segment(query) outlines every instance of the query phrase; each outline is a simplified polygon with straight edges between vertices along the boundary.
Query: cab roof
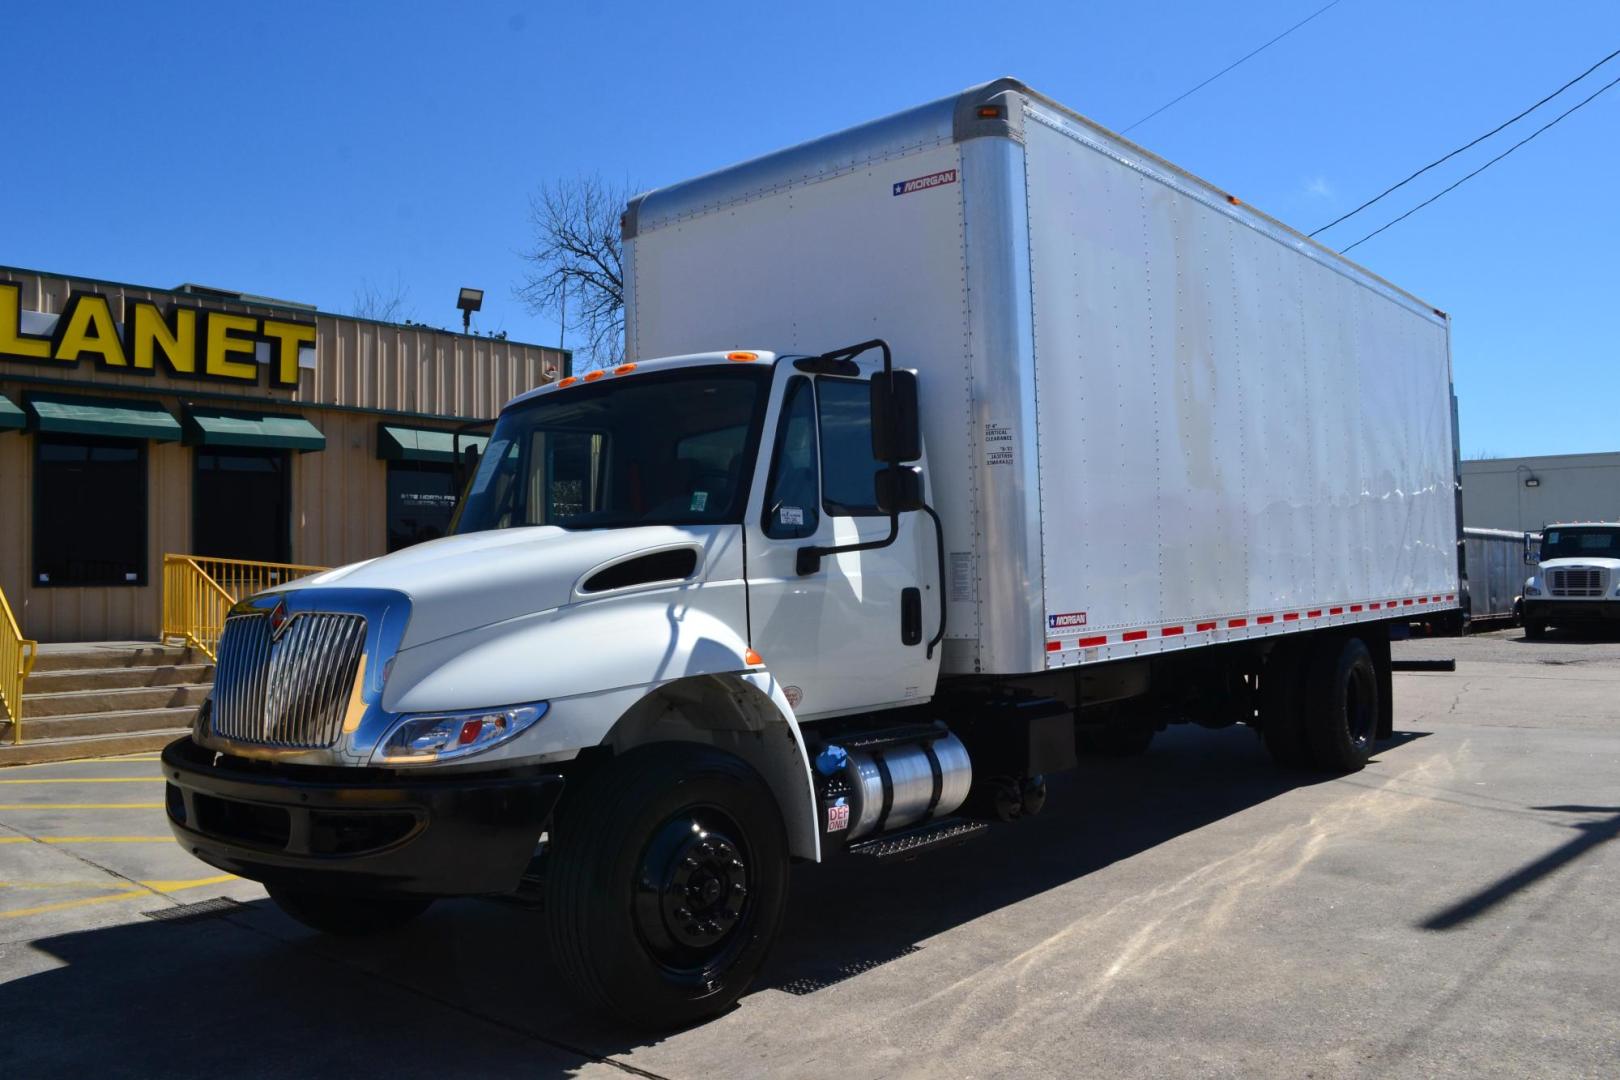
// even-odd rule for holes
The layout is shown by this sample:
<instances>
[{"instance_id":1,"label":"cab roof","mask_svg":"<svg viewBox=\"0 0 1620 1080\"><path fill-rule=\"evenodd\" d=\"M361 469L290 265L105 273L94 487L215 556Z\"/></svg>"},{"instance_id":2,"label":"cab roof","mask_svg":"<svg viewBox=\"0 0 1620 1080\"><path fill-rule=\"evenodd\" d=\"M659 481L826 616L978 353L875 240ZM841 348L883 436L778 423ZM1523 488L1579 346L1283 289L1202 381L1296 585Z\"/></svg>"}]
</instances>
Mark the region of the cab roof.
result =
<instances>
[{"instance_id":1,"label":"cab roof","mask_svg":"<svg viewBox=\"0 0 1620 1080\"><path fill-rule=\"evenodd\" d=\"M534 388L509 400L502 411L540 396L564 390L576 385L584 385L612 379L689 367L735 364L771 366L779 358L777 353L769 350L737 349L725 351L705 352L627 362L591 371L578 376L571 376Z\"/></svg>"}]
</instances>

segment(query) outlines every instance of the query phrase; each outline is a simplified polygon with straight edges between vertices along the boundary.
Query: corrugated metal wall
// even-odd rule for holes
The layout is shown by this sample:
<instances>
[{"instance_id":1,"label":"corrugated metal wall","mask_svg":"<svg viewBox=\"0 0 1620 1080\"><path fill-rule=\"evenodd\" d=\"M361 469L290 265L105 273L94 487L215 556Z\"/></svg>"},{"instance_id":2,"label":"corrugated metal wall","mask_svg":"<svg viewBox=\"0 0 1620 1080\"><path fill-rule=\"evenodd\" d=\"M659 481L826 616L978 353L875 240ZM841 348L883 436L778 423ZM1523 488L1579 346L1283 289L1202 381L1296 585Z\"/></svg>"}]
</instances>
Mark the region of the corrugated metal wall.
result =
<instances>
[{"instance_id":1,"label":"corrugated metal wall","mask_svg":"<svg viewBox=\"0 0 1620 1080\"><path fill-rule=\"evenodd\" d=\"M387 464L376 457L377 425L382 418L403 425L447 429L458 420L493 417L508 399L545 381L547 369L561 369L563 353L542 347L317 314L317 370L302 372L298 390L105 371L88 359L75 366L0 360L0 391L20 404L28 389L66 382L98 396L153 396L178 418L183 400L299 412L327 436L326 450L292 455L292 561L305 564L336 565L382 554L386 549ZM148 582L147 586L35 588L32 583L33 435L0 431L0 582L26 634L42 641L154 639L161 628L161 567L164 553L191 553L193 448L176 444L148 444ZM309 313L212 301L163 291L0 268L0 280L21 283L23 309L59 313L70 292L97 292L111 297L114 314L122 313L122 297L260 314L310 318Z\"/></svg>"},{"instance_id":2,"label":"corrugated metal wall","mask_svg":"<svg viewBox=\"0 0 1620 1080\"><path fill-rule=\"evenodd\" d=\"M108 296L115 316L121 315L125 298L151 301L163 305L175 302L220 310L307 320L313 315L317 325L317 368L303 372L297 390L174 378L165 373L137 374L99 370L88 360L73 365L0 361L0 378L29 375L89 382L108 388L126 387L203 396L231 395L251 400L349 407L453 417L493 417L509 398L546 381L546 366L562 364L560 351L526 344L271 307L224 303L167 291L82 279L65 278L0 267L0 280L20 284L22 309L58 314L72 292L93 292Z\"/></svg>"}]
</instances>

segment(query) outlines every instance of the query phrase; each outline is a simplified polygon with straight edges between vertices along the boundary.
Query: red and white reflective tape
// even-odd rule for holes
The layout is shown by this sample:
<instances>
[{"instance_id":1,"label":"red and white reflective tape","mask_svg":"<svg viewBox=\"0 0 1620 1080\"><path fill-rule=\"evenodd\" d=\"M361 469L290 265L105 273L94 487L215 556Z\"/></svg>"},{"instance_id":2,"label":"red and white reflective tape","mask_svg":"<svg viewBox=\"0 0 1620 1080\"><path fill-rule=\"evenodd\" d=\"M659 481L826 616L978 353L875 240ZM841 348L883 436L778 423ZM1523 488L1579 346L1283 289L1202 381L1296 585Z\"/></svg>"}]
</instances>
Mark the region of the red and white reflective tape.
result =
<instances>
[{"instance_id":1,"label":"red and white reflective tape","mask_svg":"<svg viewBox=\"0 0 1620 1080\"><path fill-rule=\"evenodd\" d=\"M1224 620L1226 630L1245 630L1252 624L1262 627L1285 623L1305 622L1418 606L1424 606L1457 601L1456 593L1332 605L1326 608L1275 612L1246 617L1232 617ZM1071 640L1053 639L1046 642L1046 652L1056 653L1071 649L1090 649L1115 644L1133 644L1153 637L1164 638L1187 637L1219 632L1220 620L1197 621L1190 627L1185 623L1118 631L1111 633L1091 633Z\"/></svg>"}]
</instances>

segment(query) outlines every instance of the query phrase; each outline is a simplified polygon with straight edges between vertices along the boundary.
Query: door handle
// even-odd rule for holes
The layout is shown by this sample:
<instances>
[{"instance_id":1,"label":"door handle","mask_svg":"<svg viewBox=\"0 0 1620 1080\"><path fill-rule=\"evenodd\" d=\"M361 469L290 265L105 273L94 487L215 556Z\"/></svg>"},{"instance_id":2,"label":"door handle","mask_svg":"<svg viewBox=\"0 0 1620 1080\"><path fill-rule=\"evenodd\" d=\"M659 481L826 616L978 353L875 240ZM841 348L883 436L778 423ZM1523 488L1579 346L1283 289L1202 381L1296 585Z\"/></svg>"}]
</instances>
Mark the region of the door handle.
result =
<instances>
[{"instance_id":1,"label":"door handle","mask_svg":"<svg viewBox=\"0 0 1620 1080\"><path fill-rule=\"evenodd\" d=\"M915 646L922 642L922 600L920 587L908 587L901 591L901 643L906 646Z\"/></svg>"}]
</instances>

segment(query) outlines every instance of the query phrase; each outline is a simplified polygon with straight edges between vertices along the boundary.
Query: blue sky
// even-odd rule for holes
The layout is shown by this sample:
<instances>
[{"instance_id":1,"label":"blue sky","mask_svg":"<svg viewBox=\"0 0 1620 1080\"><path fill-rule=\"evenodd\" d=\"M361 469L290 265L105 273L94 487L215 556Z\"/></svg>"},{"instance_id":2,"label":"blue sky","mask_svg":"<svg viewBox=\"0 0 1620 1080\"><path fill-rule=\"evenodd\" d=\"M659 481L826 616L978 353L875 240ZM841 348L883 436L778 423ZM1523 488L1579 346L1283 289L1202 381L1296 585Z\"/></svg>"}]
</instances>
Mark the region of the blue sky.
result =
<instances>
[{"instance_id":1,"label":"blue sky","mask_svg":"<svg viewBox=\"0 0 1620 1080\"><path fill-rule=\"evenodd\" d=\"M193 281L349 310L360 286L407 290L409 316L449 326L459 285L488 290L480 327L554 344L555 321L525 312L511 294L521 275L529 193L541 182L591 172L654 187L1011 73L1110 127L1128 124L1318 8L1323 0L1255 0L1240 4L747 4L331 3L115 5L8 3L0 17L0 70L6 71L8 136L0 160L0 263L156 285ZM1534 4L1345 0L1306 27L1131 134L1132 138L1307 232L1534 101L1620 44L1620 4L1599 0ZM1497 166L1353 253L1362 263L1450 312L1465 455L1620 450L1619 400L1620 86ZM1429 195L1620 72L1620 58L1523 124L1432 173L1322 239L1343 245Z\"/></svg>"}]
</instances>

